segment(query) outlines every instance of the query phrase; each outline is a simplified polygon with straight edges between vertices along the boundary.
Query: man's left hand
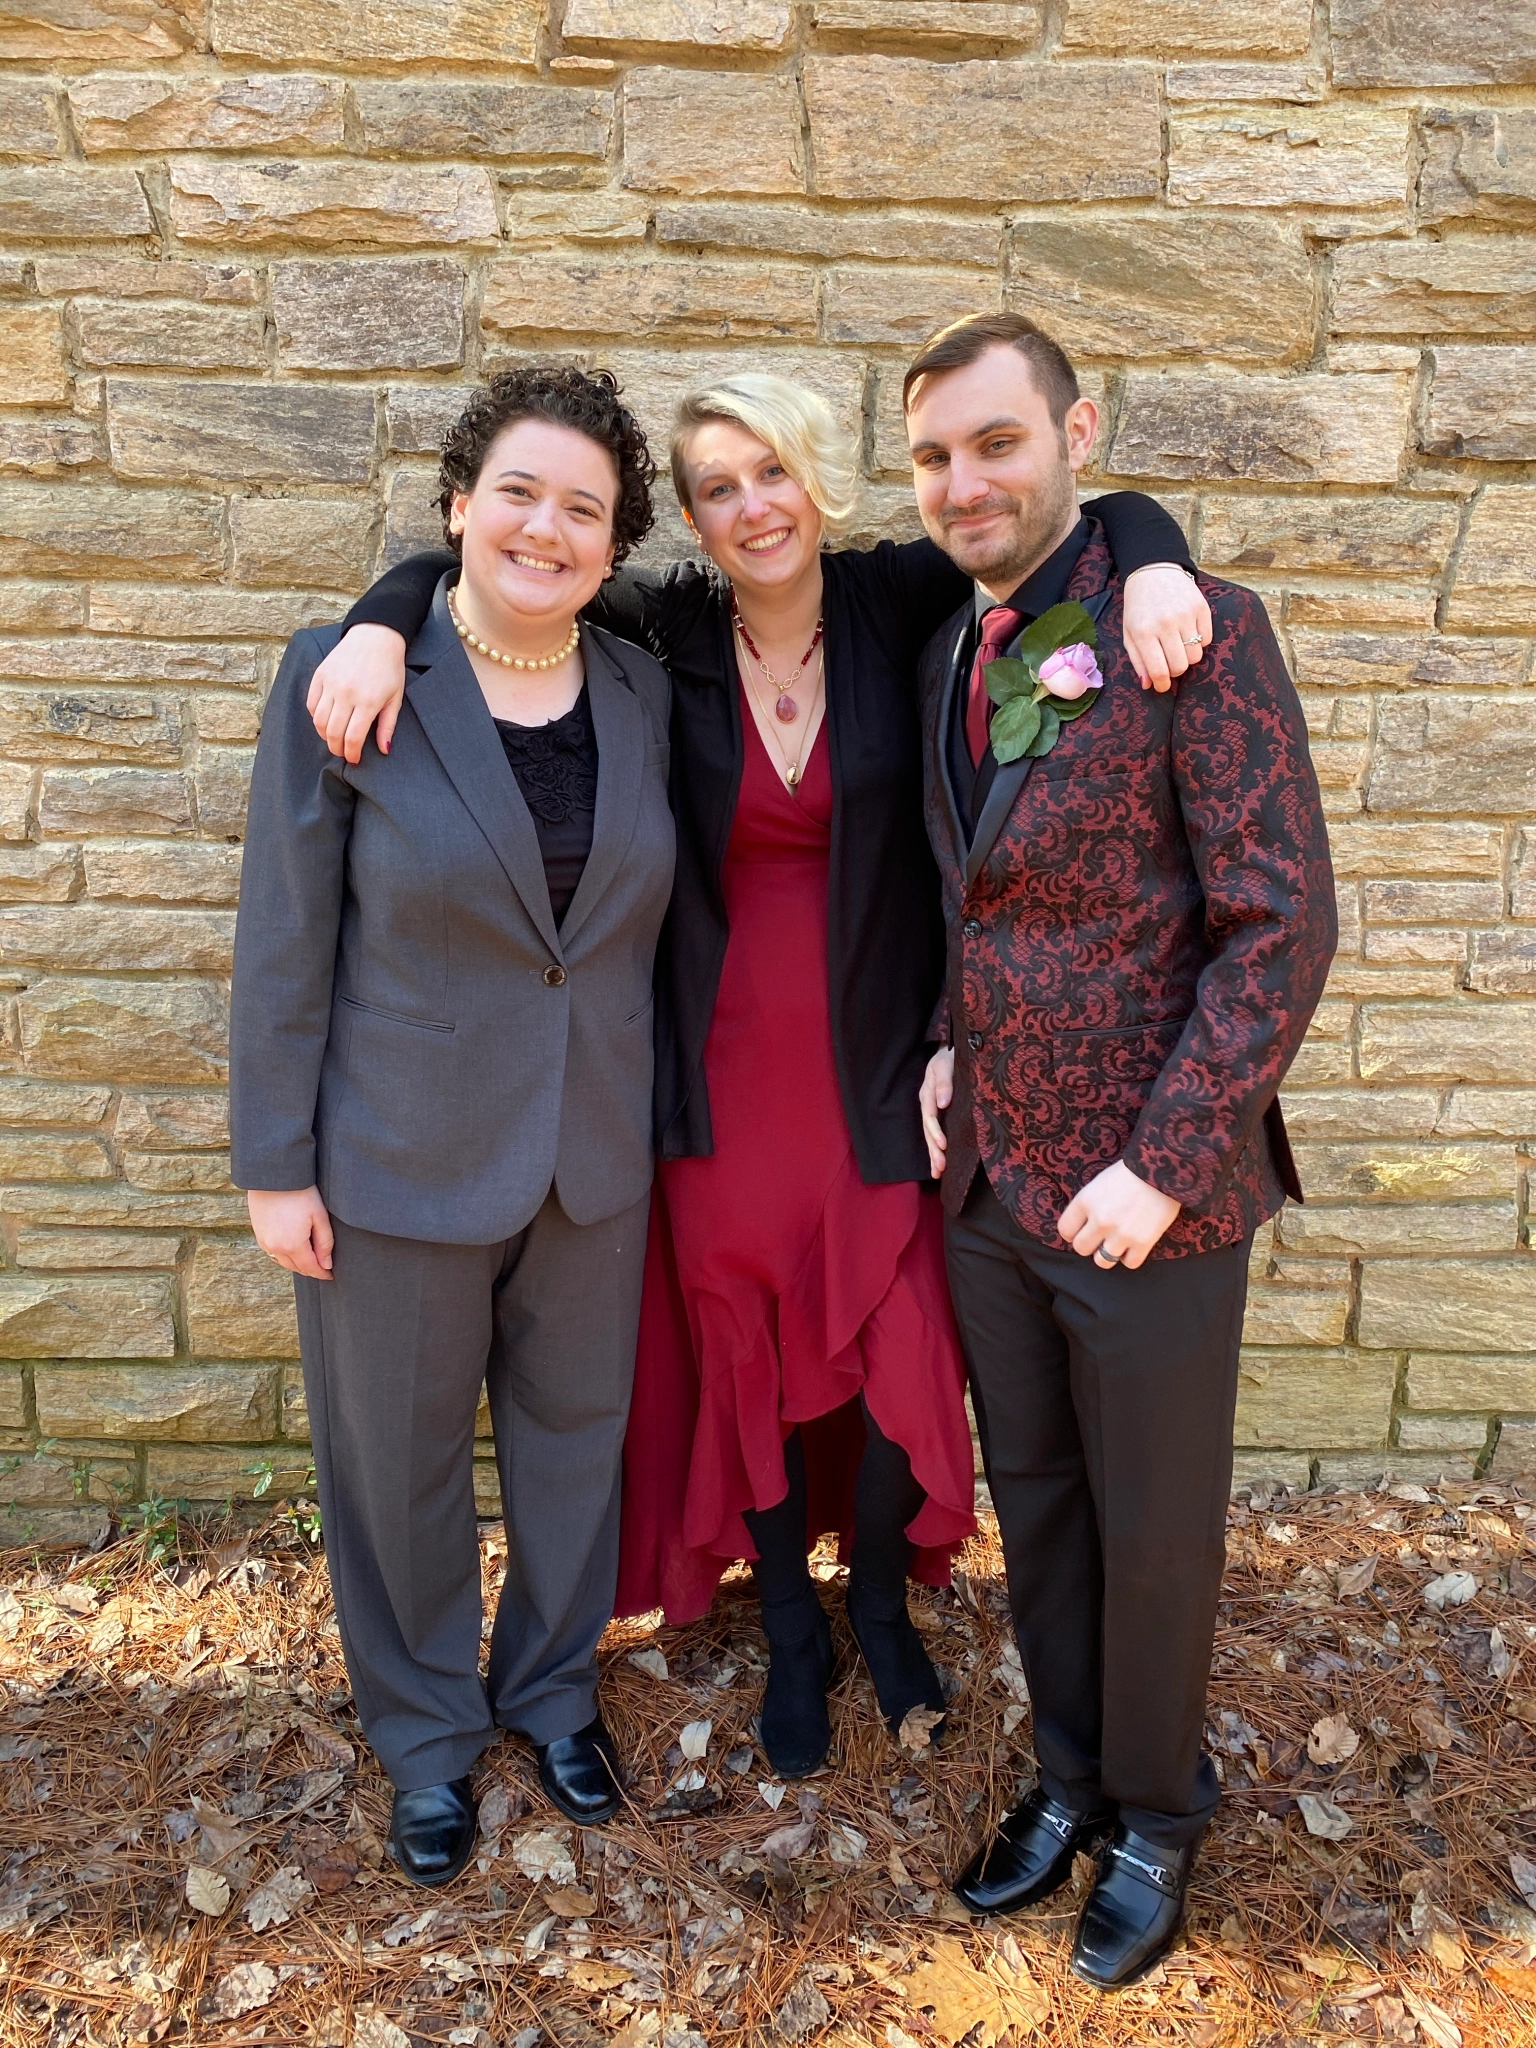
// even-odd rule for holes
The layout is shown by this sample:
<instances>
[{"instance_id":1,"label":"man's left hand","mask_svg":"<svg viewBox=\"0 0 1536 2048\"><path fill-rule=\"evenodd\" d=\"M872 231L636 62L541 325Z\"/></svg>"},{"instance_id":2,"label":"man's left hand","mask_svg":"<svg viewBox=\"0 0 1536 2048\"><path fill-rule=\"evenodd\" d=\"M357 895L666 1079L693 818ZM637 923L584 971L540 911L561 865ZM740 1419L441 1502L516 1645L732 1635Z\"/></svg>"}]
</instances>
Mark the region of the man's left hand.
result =
<instances>
[{"instance_id":1,"label":"man's left hand","mask_svg":"<svg viewBox=\"0 0 1536 2048\"><path fill-rule=\"evenodd\" d=\"M1139 1178L1122 1162L1117 1162L1096 1175L1065 1209L1058 1221L1059 1234L1082 1256L1093 1256L1096 1264L1106 1271L1116 1265L1137 1269L1176 1219L1182 1205Z\"/></svg>"}]
</instances>

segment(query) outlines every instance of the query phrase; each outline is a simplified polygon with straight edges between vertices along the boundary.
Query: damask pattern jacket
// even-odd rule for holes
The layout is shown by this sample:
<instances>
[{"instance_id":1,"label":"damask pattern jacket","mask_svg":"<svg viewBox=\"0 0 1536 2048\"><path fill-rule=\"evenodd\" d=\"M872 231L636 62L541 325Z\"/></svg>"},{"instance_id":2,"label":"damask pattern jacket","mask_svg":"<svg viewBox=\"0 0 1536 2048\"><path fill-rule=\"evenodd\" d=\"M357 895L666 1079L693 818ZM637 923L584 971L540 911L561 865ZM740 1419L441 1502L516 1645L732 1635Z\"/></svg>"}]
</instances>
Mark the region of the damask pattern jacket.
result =
<instances>
[{"instance_id":1,"label":"damask pattern jacket","mask_svg":"<svg viewBox=\"0 0 1536 2048\"><path fill-rule=\"evenodd\" d=\"M1300 705L1263 606L1251 591L1201 575L1213 618L1213 646L1167 696L1142 691L1122 641L1123 589L1095 525L1065 593L1096 613L1102 689L1045 756L1000 767L969 845L951 787L945 741L955 693L968 679L973 611L969 604L930 640L920 667L927 822L943 882L948 941L947 992L957 1057L943 1200L957 1212L979 1165L1025 1235L1059 1245L1058 1215L1092 1176L1117 1160L1183 1205L1152 1257L1208 1250L1243 1239L1289 1195L1302 1197L1275 1095L1317 1005L1336 945L1336 909L1324 820Z\"/></svg>"}]
</instances>

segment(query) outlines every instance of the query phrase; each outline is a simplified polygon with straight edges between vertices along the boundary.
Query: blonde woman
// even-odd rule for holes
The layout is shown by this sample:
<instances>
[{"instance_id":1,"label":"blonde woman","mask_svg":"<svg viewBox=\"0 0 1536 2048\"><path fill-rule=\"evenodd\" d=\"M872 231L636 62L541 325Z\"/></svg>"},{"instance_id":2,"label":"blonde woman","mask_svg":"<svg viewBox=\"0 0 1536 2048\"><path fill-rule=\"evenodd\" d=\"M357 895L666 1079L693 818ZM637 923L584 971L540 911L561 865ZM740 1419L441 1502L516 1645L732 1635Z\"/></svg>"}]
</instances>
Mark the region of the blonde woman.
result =
<instances>
[{"instance_id":1,"label":"blonde woman","mask_svg":"<svg viewBox=\"0 0 1536 2048\"><path fill-rule=\"evenodd\" d=\"M807 1567L807 1544L836 1529L849 1565L847 1617L893 1731L913 1707L943 1711L944 1692L906 1608L908 1575L943 1584L955 1549L973 1529L972 1449L917 1097L943 972L943 919L924 825L914 670L924 643L971 587L932 543L830 549L856 516L857 449L817 397L779 377L739 373L683 403L672 446L673 483L705 560L617 573L588 614L657 654L674 677L671 794L678 835L677 882L655 972L658 1172L625 1477L619 1612L664 1608L673 1624L701 1616L731 1561L751 1558L772 1658L759 1728L770 1765L783 1776L813 1772L827 1756L831 1631ZM379 626L409 635L444 564L430 555L400 565L352 611L352 630L315 680L310 712L336 752L358 751L377 712L380 744L389 741L401 643ZM1137 650L1163 678L1202 619L1193 583L1167 567L1135 584ZM1124 493L1094 504L1123 570L1184 557L1182 533L1152 501Z\"/></svg>"}]
</instances>

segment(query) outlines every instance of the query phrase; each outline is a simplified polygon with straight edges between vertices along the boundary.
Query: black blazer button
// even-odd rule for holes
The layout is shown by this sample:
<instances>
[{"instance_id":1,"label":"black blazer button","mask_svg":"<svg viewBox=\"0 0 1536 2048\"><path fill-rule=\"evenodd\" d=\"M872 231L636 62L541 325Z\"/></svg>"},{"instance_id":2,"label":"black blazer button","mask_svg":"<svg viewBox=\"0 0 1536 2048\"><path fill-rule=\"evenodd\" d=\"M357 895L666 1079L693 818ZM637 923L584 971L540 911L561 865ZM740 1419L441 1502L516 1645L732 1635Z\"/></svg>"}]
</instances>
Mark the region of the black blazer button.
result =
<instances>
[{"instance_id":1,"label":"black blazer button","mask_svg":"<svg viewBox=\"0 0 1536 2048\"><path fill-rule=\"evenodd\" d=\"M549 988L558 988L564 985L567 979L566 970L559 963L548 965L543 971L543 981Z\"/></svg>"},{"instance_id":2,"label":"black blazer button","mask_svg":"<svg viewBox=\"0 0 1536 2048\"><path fill-rule=\"evenodd\" d=\"M967 939L975 939L981 937L982 929L981 922L973 917L965 920L962 926L962 934Z\"/></svg>"},{"instance_id":3,"label":"black blazer button","mask_svg":"<svg viewBox=\"0 0 1536 2048\"><path fill-rule=\"evenodd\" d=\"M968 1046L973 1052L981 1049L985 1041L982 1033L975 1031L970 1031L967 1037Z\"/></svg>"}]
</instances>

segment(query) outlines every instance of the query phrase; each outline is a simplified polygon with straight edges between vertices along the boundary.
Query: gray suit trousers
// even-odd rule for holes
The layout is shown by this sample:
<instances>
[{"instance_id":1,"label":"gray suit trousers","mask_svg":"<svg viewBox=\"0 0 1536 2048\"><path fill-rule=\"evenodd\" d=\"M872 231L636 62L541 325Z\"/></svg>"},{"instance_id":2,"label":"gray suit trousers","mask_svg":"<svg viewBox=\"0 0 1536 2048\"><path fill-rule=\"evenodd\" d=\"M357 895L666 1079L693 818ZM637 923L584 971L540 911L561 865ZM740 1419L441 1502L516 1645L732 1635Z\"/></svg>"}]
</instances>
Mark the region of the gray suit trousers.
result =
<instances>
[{"instance_id":1,"label":"gray suit trousers","mask_svg":"<svg viewBox=\"0 0 1536 2048\"><path fill-rule=\"evenodd\" d=\"M613 1608L617 1571L621 1459L633 1380L649 1196L613 1217L585 1226L570 1222L552 1193L522 1232L489 1246L424 1242L360 1230L335 1217L334 1278L296 1281L301 1343L325 1541L347 1668L363 1730L396 1788L413 1789L466 1775L500 1724L544 1743L582 1728L596 1713L596 1646ZM481 1679L482 1596L472 1474L474 1419L483 1380L492 1416L508 1543L508 1567L491 1638L488 1678Z\"/></svg>"}]
</instances>

